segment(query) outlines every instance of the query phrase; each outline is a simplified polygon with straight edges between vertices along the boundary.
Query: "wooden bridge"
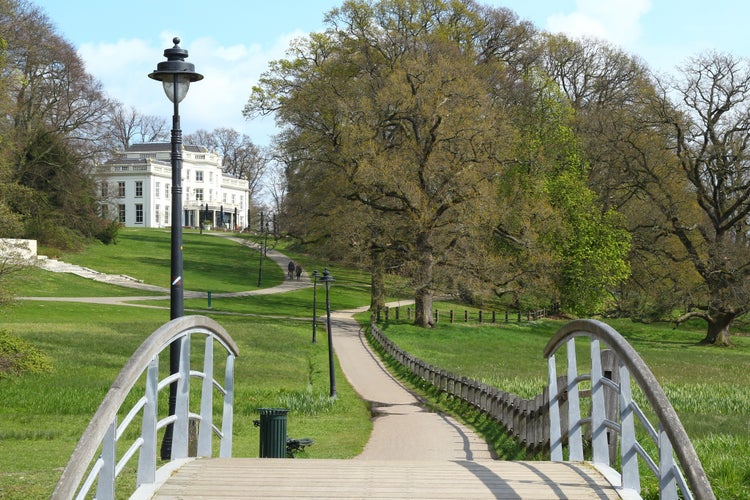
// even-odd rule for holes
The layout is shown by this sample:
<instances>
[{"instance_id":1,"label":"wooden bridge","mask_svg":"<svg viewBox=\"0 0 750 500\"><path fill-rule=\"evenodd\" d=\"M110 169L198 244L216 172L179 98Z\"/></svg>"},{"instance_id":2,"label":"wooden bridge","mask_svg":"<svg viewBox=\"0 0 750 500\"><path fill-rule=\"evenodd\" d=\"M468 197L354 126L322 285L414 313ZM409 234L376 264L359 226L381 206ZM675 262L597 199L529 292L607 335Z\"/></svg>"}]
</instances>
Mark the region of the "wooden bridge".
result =
<instances>
[{"instance_id":1,"label":"wooden bridge","mask_svg":"<svg viewBox=\"0 0 750 500\"><path fill-rule=\"evenodd\" d=\"M274 499L284 498L305 499L474 499L620 499L614 488L591 465L557 462L519 462L484 460L476 461L403 461L333 460L249 459L233 458L229 459L200 459L185 464L155 493L153 499L200 499L251 498Z\"/></svg>"},{"instance_id":2,"label":"wooden bridge","mask_svg":"<svg viewBox=\"0 0 750 500\"><path fill-rule=\"evenodd\" d=\"M351 460L232 458L233 368L238 347L218 323L202 316L189 316L170 321L148 338L123 369L79 442L53 493L52 499L85 498L94 488L98 499L115 498L115 480L133 457L138 456L135 498L179 499L202 498L426 498L481 499L640 498L639 459L646 463L658 480L661 498L711 499L715 497L692 447L669 402L639 357L616 332L597 322L575 322L561 329L550 341L545 352L550 366L550 386L543 412L535 412L550 425L547 433L552 460L548 462L510 462L493 460L485 442L450 417L426 411L417 399L390 376L369 349L350 314L336 318L334 343L342 369L360 396L371 402L375 416L372 437L361 455ZM180 372L158 381L158 355L173 342L181 342ZM592 374L577 374L573 340L579 336L591 336ZM174 427L172 461L157 469L157 431L171 423ZM654 428L630 397L630 374L644 392L659 420ZM599 362L599 341L611 346L618 361L618 382L604 377ZM178 398L174 415L158 419L158 393L176 381ZM634 421L643 421L658 450L658 457L652 459L634 436ZM145 372L144 395L118 424L118 410ZM189 421L198 422L197 457L212 457L212 440L219 439L219 457L188 459ZM559 389L554 354L560 346L568 346L568 383ZM190 338L204 336L204 367L190 367ZM187 400L190 378L201 379L200 411L192 413ZM213 374L214 343L227 353L223 381L218 381ZM125 439L127 427L134 421L141 424L141 434L125 451L116 449L119 441ZM591 414L581 416L578 385L583 381L590 389ZM605 408L604 387L619 393L619 409L613 418ZM214 423L212 397L217 391L224 400L220 426ZM583 458L583 429L588 427L593 457ZM616 439L620 455L611 464L607 439Z\"/></svg>"}]
</instances>

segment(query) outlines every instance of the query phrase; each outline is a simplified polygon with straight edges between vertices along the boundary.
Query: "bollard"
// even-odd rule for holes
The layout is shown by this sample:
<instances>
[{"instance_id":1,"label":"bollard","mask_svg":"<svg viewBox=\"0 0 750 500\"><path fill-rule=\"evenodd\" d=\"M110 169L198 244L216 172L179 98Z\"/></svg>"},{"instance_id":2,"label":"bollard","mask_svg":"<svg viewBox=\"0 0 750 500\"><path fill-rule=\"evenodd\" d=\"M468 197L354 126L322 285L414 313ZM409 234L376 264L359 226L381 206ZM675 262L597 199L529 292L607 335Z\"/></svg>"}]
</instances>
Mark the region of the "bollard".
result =
<instances>
[{"instance_id":1,"label":"bollard","mask_svg":"<svg viewBox=\"0 0 750 500\"><path fill-rule=\"evenodd\" d=\"M211 309L212 307L212 293L213 292L209 291L207 293L207 305L208 309Z\"/></svg>"},{"instance_id":2,"label":"bollard","mask_svg":"<svg viewBox=\"0 0 750 500\"><path fill-rule=\"evenodd\" d=\"M278 408L259 408L260 418L259 424L260 426L260 458L286 458L287 427L287 417L288 409Z\"/></svg>"}]
</instances>

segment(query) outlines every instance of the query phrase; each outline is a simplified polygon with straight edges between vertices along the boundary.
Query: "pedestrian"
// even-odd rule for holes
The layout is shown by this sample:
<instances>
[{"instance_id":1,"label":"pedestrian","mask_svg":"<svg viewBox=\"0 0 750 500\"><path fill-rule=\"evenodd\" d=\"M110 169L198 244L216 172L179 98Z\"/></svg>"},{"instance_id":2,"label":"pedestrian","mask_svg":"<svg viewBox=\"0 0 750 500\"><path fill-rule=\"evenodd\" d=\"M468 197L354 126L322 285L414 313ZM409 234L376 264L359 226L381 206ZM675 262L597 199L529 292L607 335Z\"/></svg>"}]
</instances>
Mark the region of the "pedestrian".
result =
<instances>
[{"instance_id":1,"label":"pedestrian","mask_svg":"<svg viewBox=\"0 0 750 500\"><path fill-rule=\"evenodd\" d=\"M293 279L293 274L295 270L295 263L292 261L290 261L288 265L288 279Z\"/></svg>"},{"instance_id":2,"label":"pedestrian","mask_svg":"<svg viewBox=\"0 0 750 500\"><path fill-rule=\"evenodd\" d=\"M297 264L295 269L297 281L301 279L302 270L302 266L299 264Z\"/></svg>"}]
</instances>

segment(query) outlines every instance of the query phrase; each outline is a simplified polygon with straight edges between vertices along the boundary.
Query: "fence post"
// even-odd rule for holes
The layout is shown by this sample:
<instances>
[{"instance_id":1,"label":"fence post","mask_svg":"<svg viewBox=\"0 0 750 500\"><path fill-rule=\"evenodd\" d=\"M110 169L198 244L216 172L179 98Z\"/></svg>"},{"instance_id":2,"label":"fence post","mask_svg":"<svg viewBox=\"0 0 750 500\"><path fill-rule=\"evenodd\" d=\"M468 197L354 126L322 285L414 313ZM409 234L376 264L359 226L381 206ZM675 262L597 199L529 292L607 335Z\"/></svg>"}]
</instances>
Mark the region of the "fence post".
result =
<instances>
[{"instance_id":1,"label":"fence post","mask_svg":"<svg viewBox=\"0 0 750 500\"><path fill-rule=\"evenodd\" d=\"M452 325L454 322L454 310L451 309L449 312L450 322Z\"/></svg>"},{"instance_id":2,"label":"fence post","mask_svg":"<svg viewBox=\"0 0 750 500\"><path fill-rule=\"evenodd\" d=\"M493 324L496 323L496 311L493 310L492 313L492 322Z\"/></svg>"},{"instance_id":3,"label":"fence post","mask_svg":"<svg viewBox=\"0 0 750 500\"><path fill-rule=\"evenodd\" d=\"M439 319L439 311L437 308L435 311L435 323L438 323Z\"/></svg>"},{"instance_id":4,"label":"fence post","mask_svg":"<svg viewBox=\"0 0 750 500\"><path fill-rule=\"evenodd\" d=\"M385 309L385 320L388 321L389 321L389 307L386 306Z\"/></svg>"},{"instance_id":5,"label":"fence post","mask_svg":"<svg viewBox=\"0 0 750 500\"><path fill-rule=\"evenodd\" d=\"M399 320L400 305L395 308L395 319L398 320Z\"/></svg>"},{"instance_id":6,"label":"fence post","mask_svg":"<svg viewBox=\"0 0 750 500\"><path fill-rule=\"evenodd\" d=\"M479 310L478 313L478 320L480 324L483 322L483 314L482 310Z\"/></svg>"}]
</instances>

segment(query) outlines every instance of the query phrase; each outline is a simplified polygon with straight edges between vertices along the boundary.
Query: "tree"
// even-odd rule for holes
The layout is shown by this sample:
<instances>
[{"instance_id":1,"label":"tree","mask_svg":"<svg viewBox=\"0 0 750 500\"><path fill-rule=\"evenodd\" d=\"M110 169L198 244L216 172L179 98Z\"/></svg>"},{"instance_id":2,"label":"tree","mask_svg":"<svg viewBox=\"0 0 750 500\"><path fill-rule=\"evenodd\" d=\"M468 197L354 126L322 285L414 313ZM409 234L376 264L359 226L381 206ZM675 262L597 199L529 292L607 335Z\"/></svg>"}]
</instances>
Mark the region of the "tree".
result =
<instances>
[{"instance_id":1,"label":"tree","mask_svg":"<svg viewBox=\"0 0 750 500\"><path fill-rule=\"evenodd\" d=\"M155 142L169 140L169 134L165 118L149 115L143 115L132 106L128 108L117 102L112 102L106 125L110 144L110 152L126 150L135 142Z\"/></svg>"},{"instance_id":2,"label":"tree","mask_svg":"<svg viewBox=\"0 0 750 500\"><path fill-rule=\"evenodd\" d=\"M71 45L55 34L50 22L39 10L23 2L7 1L0 10L0 36L6 43L5 56L9 70L2 73L4 95L3 147L6 163L4 193L7 205L24 222L24 236L38 238L48 244L77 245L81 235L87 237L101 234L109 222L98 217L95 187L88 174L99 153L102 142L102 124L110 105L98 82L85 71L84 65Z\"/></svg>"},{"instance_id":3,"label":"tree","mask_svg":"<svg viewBox=\"0 0 750 500\"><path fill-rule=\"evenodd\" d=\"M698 308L678 318L678 322L697 316L707 322L706 344L729 345L731 323L750 308L750 243L748 229L748 215L750 211L750 67L747 61L717 53L707 53L694 58L681 69L681 79L670 83L658 82L657 91L647 100L642 100L640 120L628 122L620 147L628 153L628 157L639 159L628 164L637 192L659 216L650 230L660 238L659 252L675 263L689 263L698 279L688 279L681 285L694 284L695 288L684 291Z\"/></svg>"},{"instance_id":4,"label":"tree","mask_svg":"<svg viewBox=\"0 0 750 500\"><path fill-rule=\"evenodd\" d=\"M458 242L471 236L470 228L493 224L494 184L507 139L500 110L491 100L488 84L477 62L478 34L488 27L473 4L400 0L374 3L348 2L326 16L331 28L326 34L317 34L293 47L294 59L274 63L250 98L245 114L276 112L277 120L286 127L279 143L284 150L297 149L298 169L314 169L341 198L355 201L381 213L396 214L408 228L406 269L410 269L415 291L415 325L432 326L432 300L436 283L435 268L454 257ZM392 240L398 240L385 225L379 231Z\"/></svg>"},{"instance_id":5,"label":"tree","mask_svg":"<svg viewBox=\"0 0 750 500\"><path fill-rule=\"evenodd\" d=\"M206 147L217 152L223 159L223 171L228 175L247 180L251 198L255 198L260 190L262 177L266 171L269 160L260 148L253 143L249 136L240 133L233 129L219 128L210 132L203 130L199 130L192 134L186 135L185 143Z\"/></svg>"}]
</instances>

